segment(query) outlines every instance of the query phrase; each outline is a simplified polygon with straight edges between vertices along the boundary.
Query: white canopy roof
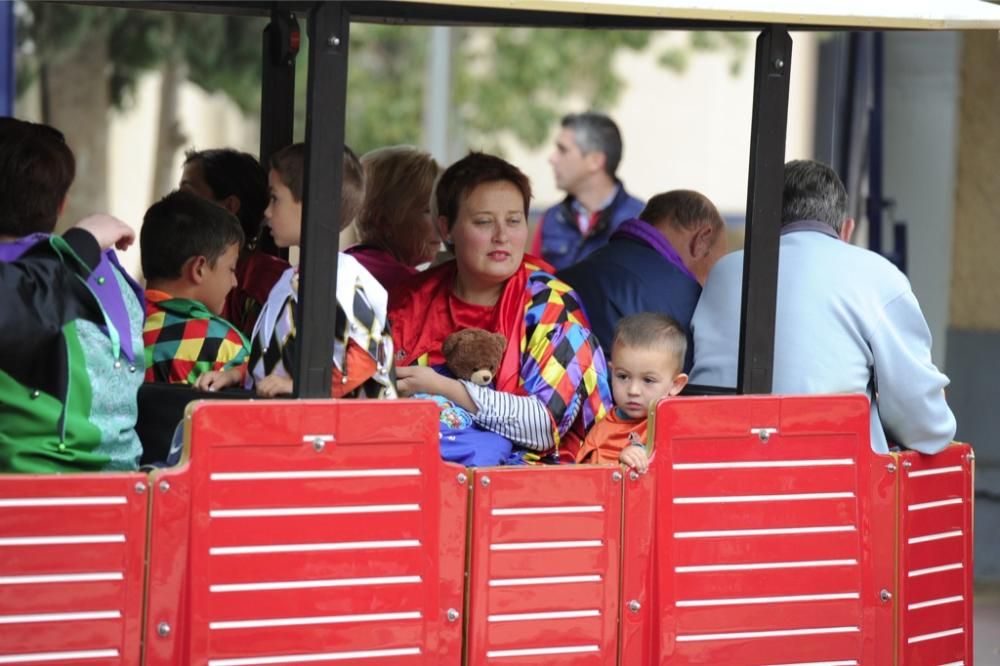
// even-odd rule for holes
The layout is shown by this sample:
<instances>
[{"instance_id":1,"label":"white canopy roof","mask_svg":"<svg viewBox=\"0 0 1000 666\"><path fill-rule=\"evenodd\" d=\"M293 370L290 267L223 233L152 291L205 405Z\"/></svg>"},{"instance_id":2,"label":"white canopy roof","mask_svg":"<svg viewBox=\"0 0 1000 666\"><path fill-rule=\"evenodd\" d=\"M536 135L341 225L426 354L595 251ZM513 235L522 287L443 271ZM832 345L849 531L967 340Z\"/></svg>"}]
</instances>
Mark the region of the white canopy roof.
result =
<instances>
[{"instance_id":1,"label":"white canopy roof","mask_svg":"<svg viewBox=\"0 0 1000 666\"><path fill-rule=\"evenodd\" d=\"M443 4L530 10L698 20L717 22L772 23L850 28L941 29L1000 29L1000 5L980 0L605 0L597 2L584 2L568 0L441 0Z\"/></svg>"}]
</instances>

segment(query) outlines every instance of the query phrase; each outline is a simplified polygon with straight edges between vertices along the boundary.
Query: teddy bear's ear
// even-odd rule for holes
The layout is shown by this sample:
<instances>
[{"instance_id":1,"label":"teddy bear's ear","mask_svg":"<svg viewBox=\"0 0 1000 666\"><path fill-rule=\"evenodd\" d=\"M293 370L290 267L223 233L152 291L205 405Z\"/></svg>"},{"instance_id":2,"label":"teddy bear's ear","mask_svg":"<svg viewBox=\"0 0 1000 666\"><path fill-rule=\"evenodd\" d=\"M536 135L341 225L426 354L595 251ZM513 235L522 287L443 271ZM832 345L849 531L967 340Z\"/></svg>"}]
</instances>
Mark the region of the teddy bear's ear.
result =
<instances>
[{"instance_id":1,"label":"teddy bear's ear","mask_svg":"<svg viewBox=\"0 0 1000 666\"><path fill-rule=\"evenodd\" d=\"M454 333L445 338L442 347L442 353L446 358L451 356L460 342L460 336Z\"/></svg>"},{"instance_id":2,"label":"teddy bear's ear","mask_svg":"<svg viewBox=\"0 0 1000 666\"><path fill-rule=\"evenodd\" d=\"M507 343L507 338L503 335L499 333L491 333L490 335L496 345L498 349L500 354L502 355L506 347Z\"/></svg>"}]
</instances>

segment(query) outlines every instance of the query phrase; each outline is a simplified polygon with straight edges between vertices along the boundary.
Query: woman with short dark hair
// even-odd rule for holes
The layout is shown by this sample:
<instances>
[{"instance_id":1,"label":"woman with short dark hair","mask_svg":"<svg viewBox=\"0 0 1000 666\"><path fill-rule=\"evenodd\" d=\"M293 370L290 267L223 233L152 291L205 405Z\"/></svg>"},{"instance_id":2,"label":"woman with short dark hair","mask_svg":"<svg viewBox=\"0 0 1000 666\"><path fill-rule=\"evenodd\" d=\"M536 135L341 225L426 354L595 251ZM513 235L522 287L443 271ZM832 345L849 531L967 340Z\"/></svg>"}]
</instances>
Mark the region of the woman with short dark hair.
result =
<instances>
[{"instance_id":1,"label":"woman with short dark hair","mask_svg":"<svg viewBox=\"0 0 1000 666\"><path fill-rule=\"evenodd\" d=\"M479 428L503 436L515 444L514 457L523 459L551 453L558 446L570 456L574 455L586 430L604 415L611 402L605 361L572 288L552 276L550 267L541 260L523 255L528 234L527 218L531 189L527 177L516 167L493 155L472 153L445 170L435 188L434 213L439 231L456 258L424 272L414 283L392 294L389 317L397 353L397 386L401 394L425 393L439 395L468 411ZM449 334L464 328L480 328L503 334L509 340L493 385L486 387L450 377L443 366L442 343Z\"/></svg>"}]
</instances>

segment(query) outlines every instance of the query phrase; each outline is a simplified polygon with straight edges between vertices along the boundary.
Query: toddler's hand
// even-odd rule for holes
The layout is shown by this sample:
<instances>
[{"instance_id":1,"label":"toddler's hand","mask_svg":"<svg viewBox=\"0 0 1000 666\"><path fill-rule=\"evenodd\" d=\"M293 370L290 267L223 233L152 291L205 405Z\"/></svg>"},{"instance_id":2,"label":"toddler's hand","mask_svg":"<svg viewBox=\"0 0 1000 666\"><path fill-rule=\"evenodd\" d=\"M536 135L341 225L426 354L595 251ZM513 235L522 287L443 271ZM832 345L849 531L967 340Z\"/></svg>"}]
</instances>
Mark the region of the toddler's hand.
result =
<instances>
[{"instance_id":1,"label":"toddler's hand","mask_svg":"<svg viewBox=\"0 0 1000 666\"><path fill-rule=\"evenodd\" d=\"M620 462L634 469L642 475L648 470L649 464L649 459L644 447L640 446L629 445L624 448L621 453L619 458Z\"/></svg>"}]
</instances>

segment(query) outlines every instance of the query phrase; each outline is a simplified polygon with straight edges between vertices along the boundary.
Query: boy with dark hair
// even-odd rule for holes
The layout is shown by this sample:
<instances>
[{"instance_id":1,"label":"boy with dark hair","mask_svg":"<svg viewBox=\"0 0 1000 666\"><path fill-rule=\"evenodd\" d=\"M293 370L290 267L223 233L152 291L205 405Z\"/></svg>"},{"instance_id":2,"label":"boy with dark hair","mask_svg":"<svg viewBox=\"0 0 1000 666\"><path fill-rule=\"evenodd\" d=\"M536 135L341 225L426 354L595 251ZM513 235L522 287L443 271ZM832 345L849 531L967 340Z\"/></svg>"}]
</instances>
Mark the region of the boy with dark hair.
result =
<instances>
[{"instance_id":1,"label":"boy with dark hair","mask_svg":"<svg viewBox=\"0 0 1000 666\"><path fill-rule=\"evenodd\" d=\"M220 206L187 192L175 191L152 206L145 215L140 237L141 263L147 282L147 318L144 331L147 381L190 384L200 389L213 390L223 380L228 384L242 381L249 353L248 343L239 330L220 316L228 293L236 284L235 269L244 237L238 219Z\"/></svg>"},{"instance_id":2,"label":"boy with dark hair","mask_svg":"<svg viewBox=\"0 0 1000 666\"><path fill-rule=\"evenodd\" d=\"M16 288L5 291L0 317L5 342L0 347L0 471L40 473L136 469L142 448L135 427L137 412L136 395L143 376L141 359L143 310L141 290L118 264L112 245L127 246L135 235L121 222L107 216L91 216L80 223L87 232L72 230L64 238L51 236L75 173L75 160L61 133L53 127L2 117L0 127L0 262L10 262ZM42 269L23 273L16 269L26 261ZM113 239L98 231L102 224L112 230Z\"/></svg>"},{"instance_id":3,"label":"boy with dark hair","mask_svg":"<svg viewBox=\"0 0 1000 666\"><path fill-rule=\"evenodd\" d=\"M687 383L688 377L682 371L687 345L686 335L677 322L662 314L647 312L625 317L619 321L611 350L611 386L616 408L590 430L577 457L577 462L603 463L621 462L643 473L649 468L646 444L649 409L663 397L678 395Z\"/></svg>"}]
</instances>

